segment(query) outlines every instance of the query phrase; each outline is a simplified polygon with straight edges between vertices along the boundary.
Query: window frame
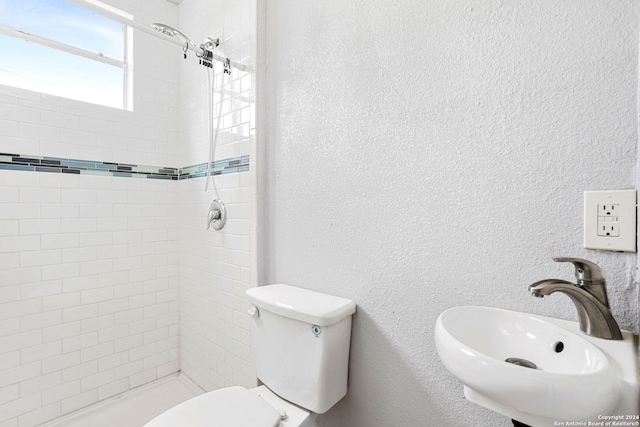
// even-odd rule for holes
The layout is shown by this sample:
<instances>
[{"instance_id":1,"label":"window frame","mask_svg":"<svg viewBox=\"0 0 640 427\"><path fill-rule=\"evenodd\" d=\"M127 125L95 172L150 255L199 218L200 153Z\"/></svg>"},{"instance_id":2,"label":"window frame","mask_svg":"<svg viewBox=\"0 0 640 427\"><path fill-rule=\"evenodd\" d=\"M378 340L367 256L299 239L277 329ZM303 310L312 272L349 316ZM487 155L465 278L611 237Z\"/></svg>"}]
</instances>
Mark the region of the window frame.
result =
<instances>
[{"instance_id":1,"label":"window frame","mask_svg":"<svg viewBox=\"0 0 640 427\"><path fill-rule=\"evenodd\" d=\"M77 47L49 38L33 34L23 30L5 25L0 23L0 33L12 37L26 41L36 43L45 47L58 50L84 58L120 68L122 72L123 104L121 109L127 111L133 111L133 81L132 77L133 51L133 33L129 26L109 16L109 12L128 18L127 13L106 5L94 0L90 2L105 10L106 14L102 14L91 8L87 8L75 2L71 2L76 6L116 22L122 26L123 32L123 59L121 60L110 57L98 52L93 52ZM103 106L109 108L108 106L94 102L86 101L81 101Z\"/></svg>"}]
</instances>

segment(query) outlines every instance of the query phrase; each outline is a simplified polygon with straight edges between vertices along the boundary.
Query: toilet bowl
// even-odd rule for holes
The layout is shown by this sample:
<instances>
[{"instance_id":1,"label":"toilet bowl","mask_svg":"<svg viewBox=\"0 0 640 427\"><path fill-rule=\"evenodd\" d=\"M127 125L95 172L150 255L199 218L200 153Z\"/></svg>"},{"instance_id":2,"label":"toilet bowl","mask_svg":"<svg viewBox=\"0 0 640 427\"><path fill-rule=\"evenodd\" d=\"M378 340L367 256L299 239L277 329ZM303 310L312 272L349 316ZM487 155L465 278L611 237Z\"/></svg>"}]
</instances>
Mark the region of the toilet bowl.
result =
<instances>
[{"instance_id":1,"label":"toilet bowl","mask_svg":"<svg viewBox=\"0 0 640 427\"><path fill-rule=\"evenodd\" d=\"M166 411L143 426L146 427L202 427L206 426L239 427L314 427L316 415L282 399L269 390L265 385L250 389L238 386L229 387L209 392L188 400Z\"/></svg>"},{"instance_id":2,"label":"toilet bowl","mask_svg":"<svg viewBox=\"0 0 640 427\"><path fill-rule=\"evenodd\" d=\"M350 300L282 284L276 284L249 289L246 294L253 306L249 313L252 319L251 331L252 343L255 352L257 377L265 384L251 389L235 386L212 391L188 400L166 411L147 423L144 427L313 427L317 415L325 412L346 395L352 316L356 309L355 303Z\"/></svg>"}]
</instances>

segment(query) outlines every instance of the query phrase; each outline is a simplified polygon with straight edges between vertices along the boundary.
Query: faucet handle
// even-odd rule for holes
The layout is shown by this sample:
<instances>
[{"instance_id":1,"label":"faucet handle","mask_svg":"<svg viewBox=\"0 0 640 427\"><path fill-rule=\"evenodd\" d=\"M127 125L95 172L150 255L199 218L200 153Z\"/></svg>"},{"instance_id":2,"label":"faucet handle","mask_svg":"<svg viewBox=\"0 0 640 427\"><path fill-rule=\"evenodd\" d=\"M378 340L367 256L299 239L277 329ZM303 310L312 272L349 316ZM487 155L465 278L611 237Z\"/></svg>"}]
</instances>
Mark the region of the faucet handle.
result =
<instances>
[{"instance_id":1,"label":"faucet handle","mask_svg":"<svg viewBox=\"0 0 640 427\"><path fill-rule=\"evenodd\" d=\"M575 268L575 275L579 285L600 284L604 284L605 278L601 269L598 265L590 261L584 259L568 257L557 257L552 259L556 262L569 262L574 264Z\"/></svg>"}]
</instances>

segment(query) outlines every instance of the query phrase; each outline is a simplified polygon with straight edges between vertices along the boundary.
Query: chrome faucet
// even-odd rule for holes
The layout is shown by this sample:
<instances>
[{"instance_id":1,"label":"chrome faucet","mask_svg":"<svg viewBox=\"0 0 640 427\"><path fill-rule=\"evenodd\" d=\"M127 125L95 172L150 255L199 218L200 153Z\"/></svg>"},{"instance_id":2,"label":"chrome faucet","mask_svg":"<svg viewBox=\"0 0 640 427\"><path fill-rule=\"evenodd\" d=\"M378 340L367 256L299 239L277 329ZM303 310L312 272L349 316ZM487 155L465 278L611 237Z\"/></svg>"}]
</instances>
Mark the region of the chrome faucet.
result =
<instances>
[{"instance_id":1,"label":"chrome faucet","mask_svg":"<svg viewBox=\"0 0 640 427\"><path fill-rule=\"evenodd\" d=\"M580 329L590 336L613 340L623 340L619 326L611 313L606 291L606 281L599 266L585 259L560 257L552 259L557 262L570 262L574 264L577 283L573 283L558 279L548 279L539 281L530 285L529 290L533 296L542 298L555 292L565 293L574 303L578 312Z\"/></svg>"}]
</instances>

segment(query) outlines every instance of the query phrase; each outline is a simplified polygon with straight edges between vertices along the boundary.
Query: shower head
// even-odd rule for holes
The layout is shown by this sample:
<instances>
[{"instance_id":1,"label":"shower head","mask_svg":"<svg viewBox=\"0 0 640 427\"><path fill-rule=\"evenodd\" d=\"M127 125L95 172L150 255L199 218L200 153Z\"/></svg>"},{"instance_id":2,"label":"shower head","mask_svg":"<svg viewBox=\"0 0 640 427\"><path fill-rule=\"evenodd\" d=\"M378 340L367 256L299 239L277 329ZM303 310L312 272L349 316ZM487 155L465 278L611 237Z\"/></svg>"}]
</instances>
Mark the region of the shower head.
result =
<instances>
[{"instance_id":1,"label":"shower head","mask_svg":"<svg viewBox=\"0 0 640 427\"><path fill-rule=\"evenodd\" d=\"M172 37L176 37L181 40L189 46L196 47L196 45L184 34L178 30L168 25L160 23L154 23L150 25L154 29L168 36Z\"/></svg>"}]
</instances>

